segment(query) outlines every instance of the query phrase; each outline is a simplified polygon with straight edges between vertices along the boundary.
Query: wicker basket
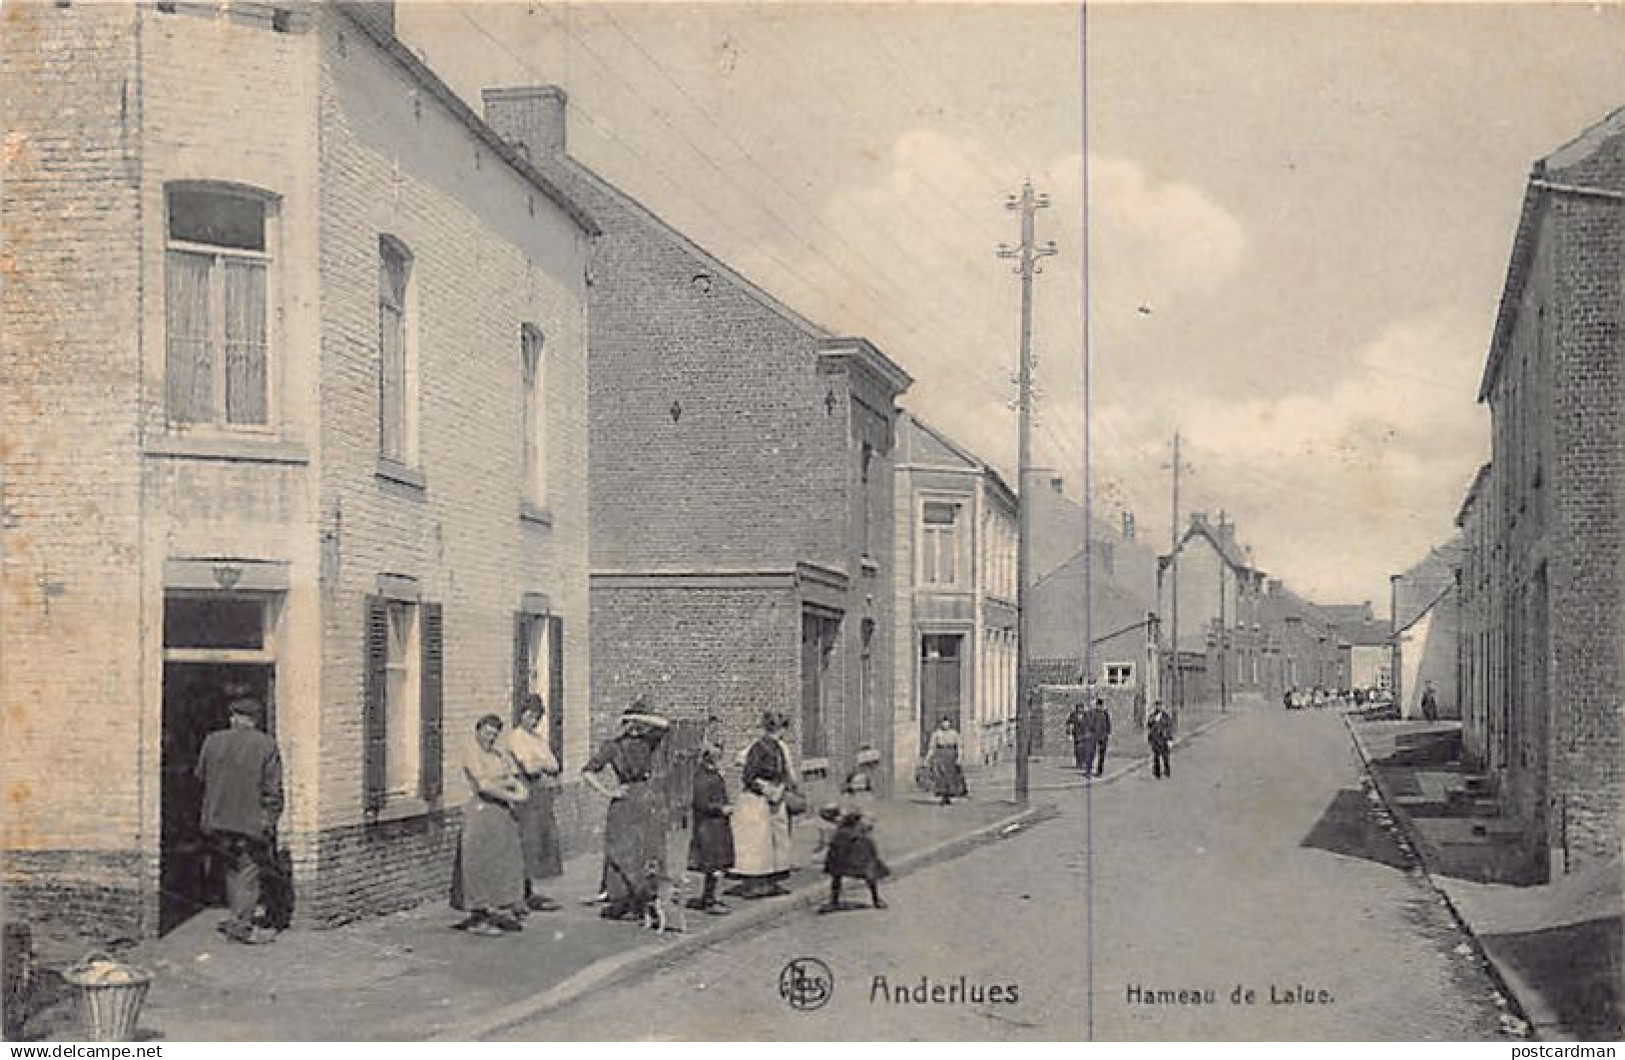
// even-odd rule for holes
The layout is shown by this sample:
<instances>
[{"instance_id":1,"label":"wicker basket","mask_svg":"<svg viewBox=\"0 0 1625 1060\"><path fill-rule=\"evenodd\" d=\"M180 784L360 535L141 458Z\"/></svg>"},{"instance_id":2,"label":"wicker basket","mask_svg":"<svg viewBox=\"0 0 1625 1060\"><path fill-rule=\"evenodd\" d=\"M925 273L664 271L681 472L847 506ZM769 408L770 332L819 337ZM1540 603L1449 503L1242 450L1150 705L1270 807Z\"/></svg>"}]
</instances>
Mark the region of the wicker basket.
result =
<instances>
[{"instance_id":1,"label":"wicker basket","mask_svg":"<svg viewBox=\"0 0 1625 1060\"><path fill-rule=\"evenodd\" d=\"M139 1015L152 981L151 973L138 967L121 964L116 965L126 976L124 981L108 982L90 975L90 958L81 964L68 969L62 974L65 980L79 988L82 1013L88 1040L106 1042L122 1042L134 1040Z\"/></svg>"}]
</instances>

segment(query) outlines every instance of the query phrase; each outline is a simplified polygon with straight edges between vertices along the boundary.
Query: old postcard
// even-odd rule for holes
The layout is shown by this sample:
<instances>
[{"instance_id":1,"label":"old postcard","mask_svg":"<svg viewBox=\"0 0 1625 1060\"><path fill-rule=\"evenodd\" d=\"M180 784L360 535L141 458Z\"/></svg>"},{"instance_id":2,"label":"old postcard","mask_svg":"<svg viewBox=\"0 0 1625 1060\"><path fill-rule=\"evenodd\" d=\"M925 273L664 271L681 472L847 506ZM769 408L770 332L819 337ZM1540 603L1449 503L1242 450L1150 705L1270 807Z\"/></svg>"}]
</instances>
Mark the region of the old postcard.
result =
<instances>
[{"instance_id":1,"label":"old postcard","mask_svg":"<svg viewBox=\"0 0 1625 1060\"><path fill-rule=\"evenodd\" d=\"M0 866L4 900L5 1037L20 1041L979 1040L1499 1041L1620 1038L1625 549L1625 5L421 2L34 0L0 9L5 126L0 380Z\"/></svg>"}]
</instances>

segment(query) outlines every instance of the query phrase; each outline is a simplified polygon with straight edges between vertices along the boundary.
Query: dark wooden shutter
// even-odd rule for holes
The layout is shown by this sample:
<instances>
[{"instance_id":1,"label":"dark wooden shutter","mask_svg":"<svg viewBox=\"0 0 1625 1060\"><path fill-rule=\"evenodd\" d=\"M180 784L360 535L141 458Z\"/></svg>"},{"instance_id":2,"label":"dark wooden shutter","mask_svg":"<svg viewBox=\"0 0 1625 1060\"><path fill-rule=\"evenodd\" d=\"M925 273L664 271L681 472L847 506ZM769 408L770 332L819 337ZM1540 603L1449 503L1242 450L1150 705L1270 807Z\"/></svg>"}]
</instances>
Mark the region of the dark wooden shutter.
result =
<instances>
[{"instance_id":1,"label":"dark wooden shutter","mask_svg":"<svg viewBox=\"0 0 1625 1060\"><path fill-rule=\"evenodd\" d=\"M388 640L388 605L381 597L366 597L364 680L363 756L364 808L368 814L375 814L383 807L385 787L386 719L385 695Z\"/></svg>"},{"instance_id":2,"label":"dark wooden shutter","mask_svg":"<svg viewBox=\"0 0 1625 1060\"><path fill-rule=\"evenodd\" d=\"M443 701L443 625L442 604L425 602L422 606L422 657L420 703L421 730L420 759L420 795L426 801L437 801L443 793L444 724Z\"/></svg>"},{"instance_id":3,"label":"dark wooden shutter","mask_svg":"<svg viewBox=\"0 0 1625 1060\"><path fill-rule=\"evenodd\" d=\"M550 685L548 692L549 706L549 738L550 746L560 766L564 767L564 718L565 714L564 687L564 625L561 617L551 616L546 619L549 625Z\"/></svg>"},{"instance_id":4,"label":"dark wooden shutter","mask_svg":"<svg viewBox=\"0 0 1625 1060\"><path fill-rule=\"evenodd\" d=\"M512 720L517 724L525 696L528 691L530 665L529 654L529 634L531 623L538 620L527 613L515 612L513 625Z\"/></svg>"}]
</instances>

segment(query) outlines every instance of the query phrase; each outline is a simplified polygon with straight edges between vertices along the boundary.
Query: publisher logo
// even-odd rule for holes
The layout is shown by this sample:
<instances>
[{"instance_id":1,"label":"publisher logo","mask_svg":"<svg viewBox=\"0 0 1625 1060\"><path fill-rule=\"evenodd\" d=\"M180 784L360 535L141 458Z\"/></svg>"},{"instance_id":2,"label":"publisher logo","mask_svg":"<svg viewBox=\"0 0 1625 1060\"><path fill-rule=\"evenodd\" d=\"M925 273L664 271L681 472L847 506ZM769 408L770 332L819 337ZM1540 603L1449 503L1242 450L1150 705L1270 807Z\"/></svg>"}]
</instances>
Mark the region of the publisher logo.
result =
<instances>
[{"instance_id":1,"label":"publisher logo","mask_svg":"<svg viewBox=\"0 0 1625 1060\"><path fill-rule=\"evenodd\" d=\"M833 992L834 978L830 968L818 958L802 957L790 961L780 973L778 981L779 996L792 1008L803 1011L817 1010L828 1002Z\"/></svg>"}]
</instances>

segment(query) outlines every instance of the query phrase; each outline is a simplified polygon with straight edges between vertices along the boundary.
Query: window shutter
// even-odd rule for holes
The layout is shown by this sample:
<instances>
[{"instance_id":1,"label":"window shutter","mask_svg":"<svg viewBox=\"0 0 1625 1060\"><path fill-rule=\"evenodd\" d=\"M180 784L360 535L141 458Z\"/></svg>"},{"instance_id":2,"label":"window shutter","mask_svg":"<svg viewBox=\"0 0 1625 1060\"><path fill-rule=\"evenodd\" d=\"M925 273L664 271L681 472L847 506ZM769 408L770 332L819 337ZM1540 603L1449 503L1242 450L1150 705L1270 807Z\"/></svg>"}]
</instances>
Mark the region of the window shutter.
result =
<instances>
[{"instance_id":1,"label":"window shutter","mask_svg":"<svg viewBox=\"0 0 1625 1060\"><path fill-rule=\"evenodd\" d=\"M550 651L549 714L549 740L551 749L561 768L564 764L564 625L561 617L551 616L546 619L549 624L548 642Z\"/></svg>"},{"instance_id":2,"label":"window shutter","mask_svg":"<svg viewBox=\"0 0 1625 1060\"><path fill-rule=\"evenodd\" d=\"M425 801L437 801L443 793L443 635L442 604L425 603L422 614L422 682L420 696L421 725L420 794Z\"/></svg>"},{"instance_id":3,"label":"window shutter","mask_svg":"<svg viewBox=\"0 0 1625 1060\"><path fill-rule=\"evenodd\" d=\"M513 644L512 703L513 721L517 724L525 695L528 691L530 665L529 652L529 639L530 623L536 620L531 615L517 611L514 615L513 631Z\"/></svg>"},{"instance_id":4,"label":"window shutter","mask_svg":"<svg viewBox=\"0 0 1625 1060\"><path fill-rule=\"evenodd\" d=\"M386 710L384 703L388 644L388 605L381 597L366 597L363 747L364 810L369 814L375 814L382 808L385 788Z\"/></svg>"}]
</instances>

